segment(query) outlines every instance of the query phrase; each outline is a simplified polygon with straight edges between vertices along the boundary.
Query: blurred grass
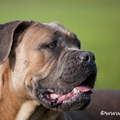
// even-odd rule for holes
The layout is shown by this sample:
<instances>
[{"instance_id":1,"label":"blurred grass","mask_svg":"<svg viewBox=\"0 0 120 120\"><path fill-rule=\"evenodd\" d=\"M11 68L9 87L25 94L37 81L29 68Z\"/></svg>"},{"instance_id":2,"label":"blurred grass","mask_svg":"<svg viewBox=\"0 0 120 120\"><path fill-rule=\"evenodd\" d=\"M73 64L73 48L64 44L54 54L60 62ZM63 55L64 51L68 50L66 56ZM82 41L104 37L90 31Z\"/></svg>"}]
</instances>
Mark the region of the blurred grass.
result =
<instances>
[{"instance_id":1,"label":"blurred grass","mask_svg":"<svg viewBox=\"0 0 120 120\"><path fill-rule=\"evenodd\" d=\"M120 1L118 0L60 0L62 1L54 0L21 0L17 1L13 0L9 1L10 0L0 0L0 22L1 24L7 22L15 20L30 20L39 21L44 23L46 22L57 21L67 28L76 33L82 44L82 50L87 50L91 51L95 54L96 58L96 62L98 67L98 73L97 80L95 88L108 88L119 89L120 87L120 33Z\"/></svg>"}]
</instances>

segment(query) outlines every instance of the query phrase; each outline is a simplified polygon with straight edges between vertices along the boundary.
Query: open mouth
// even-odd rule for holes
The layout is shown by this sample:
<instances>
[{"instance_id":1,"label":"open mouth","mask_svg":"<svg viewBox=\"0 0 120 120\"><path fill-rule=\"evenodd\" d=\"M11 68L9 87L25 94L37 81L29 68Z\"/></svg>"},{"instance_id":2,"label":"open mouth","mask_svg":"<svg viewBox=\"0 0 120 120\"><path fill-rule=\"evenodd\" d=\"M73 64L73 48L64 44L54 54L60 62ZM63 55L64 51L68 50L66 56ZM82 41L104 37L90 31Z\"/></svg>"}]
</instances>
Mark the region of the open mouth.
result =
<instances>
[{"instance_id":1,"label":"open mouth","mask_svg":"<svg viewBox=\"0 0 120 120\"><path fill-rule=\"evenodd\" d=\"M48 89L44 89L38 90L38 98L43 102L41 103L46 103L44 104L52 108L57 108L64 105L64 107L67 103L68 104L67 107L70 103L72 109L72 104L74 104L74 109L77 108L77 109L81 107L82 106L77 104L82 102L83 105L85 101L85 104L87 104L86 107L90 102L90 94L93 93L93 89L96 75L94 74L90 74L80 85L76 86L71 90L68 93L64 94L59 94L54 92L54 90ZM75 104L76 101L76 106Z\"/></svg>"}]
</instances>

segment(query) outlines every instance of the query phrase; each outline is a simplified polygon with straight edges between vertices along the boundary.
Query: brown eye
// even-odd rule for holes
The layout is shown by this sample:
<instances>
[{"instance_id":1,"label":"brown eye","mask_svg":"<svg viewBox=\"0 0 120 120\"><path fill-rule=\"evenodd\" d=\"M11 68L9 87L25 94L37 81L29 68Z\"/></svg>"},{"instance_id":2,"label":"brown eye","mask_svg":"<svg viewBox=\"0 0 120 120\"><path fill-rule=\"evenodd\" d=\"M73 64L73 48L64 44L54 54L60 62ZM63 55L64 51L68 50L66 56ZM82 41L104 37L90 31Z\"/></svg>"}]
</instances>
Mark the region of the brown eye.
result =
<instances>
[{"instance_id":1,"label":"brown eye","mask_svg":"<svg viewBox=\"0 0 120 120\"><path fill-rule=\"evenodd\" d=\"M52 49L56 47L56 42L52 43L47 46Z\"/></svg>"}]
</instances>

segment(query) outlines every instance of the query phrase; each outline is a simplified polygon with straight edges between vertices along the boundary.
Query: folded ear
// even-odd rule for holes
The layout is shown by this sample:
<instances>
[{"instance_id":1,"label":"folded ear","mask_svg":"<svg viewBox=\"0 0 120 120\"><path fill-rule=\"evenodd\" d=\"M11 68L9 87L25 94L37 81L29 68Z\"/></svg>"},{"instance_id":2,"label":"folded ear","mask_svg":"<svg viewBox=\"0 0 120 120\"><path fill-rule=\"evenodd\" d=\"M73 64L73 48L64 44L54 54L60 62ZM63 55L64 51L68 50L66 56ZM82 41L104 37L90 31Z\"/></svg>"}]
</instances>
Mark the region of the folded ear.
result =
<instances>
[{"instance_id":1,"label":"folded ear","mask_svg":"<svg viewBox=\"0 0 120 120\"><path fill-rule=\"evenodd\" d=\"M13 37L15 33L15 29L16 31L20 31L24 30L29 27L32 22L33 21L13 21L8 23L2 24L0 24L0 64L3 64L7 59L10 53L12 47L13 41Z\"/></svg>"}]
</instances>

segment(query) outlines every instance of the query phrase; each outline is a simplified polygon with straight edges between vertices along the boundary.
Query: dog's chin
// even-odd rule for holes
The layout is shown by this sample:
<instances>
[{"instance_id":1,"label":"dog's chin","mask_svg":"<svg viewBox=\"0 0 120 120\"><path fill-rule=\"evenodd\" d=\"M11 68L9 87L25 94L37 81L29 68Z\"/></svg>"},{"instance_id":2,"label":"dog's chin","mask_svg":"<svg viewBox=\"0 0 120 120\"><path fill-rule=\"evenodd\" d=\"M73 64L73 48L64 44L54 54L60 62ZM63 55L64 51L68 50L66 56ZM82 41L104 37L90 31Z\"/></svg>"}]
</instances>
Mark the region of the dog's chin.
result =
<instances>
[{"instance_id":1,"label":"dog's chin","mask_svg":"<svg viewBox=\"0 0 120 120\"><path fill-rule=\"evenodd\" d=\"M59 111L78 110L76 109L82 110L86 108L89 104L91 99L90 100L90 95L93 91L91 90L93 89L86 85L82 85L80 86L74 87L71 91L67 93L62 95L63 94L58 94L53 92L55 91L48 89L38 90L37 95L36 93L38 101L43 104L43 106L47 107L47 108Z\"/></svg>"}]
</instances>

